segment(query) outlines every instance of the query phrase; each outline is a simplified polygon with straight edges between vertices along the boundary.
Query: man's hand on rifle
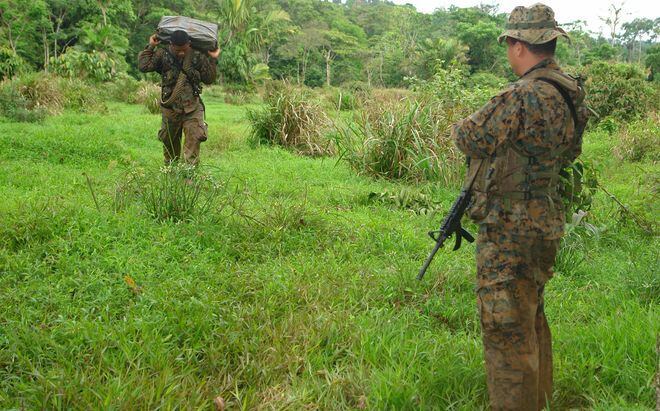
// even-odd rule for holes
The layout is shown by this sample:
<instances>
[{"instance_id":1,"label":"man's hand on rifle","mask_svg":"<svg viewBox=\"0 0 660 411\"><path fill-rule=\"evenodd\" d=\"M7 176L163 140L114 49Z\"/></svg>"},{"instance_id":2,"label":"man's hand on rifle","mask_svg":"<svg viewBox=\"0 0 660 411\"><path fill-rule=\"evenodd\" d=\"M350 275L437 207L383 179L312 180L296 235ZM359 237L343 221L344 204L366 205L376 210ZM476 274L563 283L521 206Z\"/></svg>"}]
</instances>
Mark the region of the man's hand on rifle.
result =
<instances>
[{"instance_id":1,"label":"man's hand on rifle","mask_svg":"<svg viewBox=\"0 0 660 411\"><path fill-rule=\"evenodd\" d=\"M209 51L207 52L209 57L216 59L219 57L220 52L220 48L215 49L217 50Z\"/></svg>"}]
</instances>

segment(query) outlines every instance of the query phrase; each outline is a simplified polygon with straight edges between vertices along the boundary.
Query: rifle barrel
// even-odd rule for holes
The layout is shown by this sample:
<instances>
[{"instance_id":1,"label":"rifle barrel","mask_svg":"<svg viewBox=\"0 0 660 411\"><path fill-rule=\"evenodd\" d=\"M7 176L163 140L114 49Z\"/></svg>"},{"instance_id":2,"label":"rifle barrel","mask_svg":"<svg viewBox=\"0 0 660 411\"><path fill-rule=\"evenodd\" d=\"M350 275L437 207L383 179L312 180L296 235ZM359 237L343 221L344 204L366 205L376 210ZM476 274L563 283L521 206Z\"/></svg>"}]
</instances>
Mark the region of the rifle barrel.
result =
<instances>
[{"instance_id":1,"label":"rifle barrel","mask_svg":"<svg viewBox=\"0 0 660 411\"><path fill-rule=\"evenodd\" d=\"M422 280L424 276L426 271L438 250L442 247L446 238L444 235L436 241L436 244L434 248L427 258L424 264L420 270L417 277L417 280L420 281Z\"/></svg>"}]
</instances>

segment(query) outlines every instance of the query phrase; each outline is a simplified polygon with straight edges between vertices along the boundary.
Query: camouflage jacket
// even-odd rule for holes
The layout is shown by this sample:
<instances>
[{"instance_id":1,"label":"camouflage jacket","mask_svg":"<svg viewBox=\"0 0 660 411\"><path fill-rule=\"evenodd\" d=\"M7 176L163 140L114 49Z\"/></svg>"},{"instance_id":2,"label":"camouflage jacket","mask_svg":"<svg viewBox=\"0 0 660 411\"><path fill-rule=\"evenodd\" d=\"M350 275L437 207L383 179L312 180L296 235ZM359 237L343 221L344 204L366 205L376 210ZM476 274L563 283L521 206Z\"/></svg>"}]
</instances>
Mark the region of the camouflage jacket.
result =
<instances>
[{"instance_id":1,"label":"camouflage jacket","mask_svg":"<svg viewBox=\"0 0 660 411\"><path fill-rule=\"evenodd\" d=\"M216 59L207 56L191 48L189 52L194 53L192 59L192 69L186 86L176 102L175 100L172 108L176 110L183 110L187 112L193 111L197 106L201 89L200 81L206 84L211 84L215 81L216 75ZM138 54L138 67L141 72L151 72L155 71L161 75L162 100L165 101L170 97L178 78L182 61L177 62L176 57L165 48L160 48L154 49L150 45Z\"/></svg>"},{"instance_id":2,"label":"camouflage jacket","mask_svg":"<svg viewBox=\"0 0 660 411\"><path fill-rule=\"evenodd\" d=\"M560 238L563 234L565 219L562 202L557 197L555 187L540 187L545 184L558 186L558 170L570 164L581 153L581 133L576 134L570 109L563 97L553 85L535 78L534 71L549 73L575 81L563 74L553 59L547 59L532 68L519 79L493 98L482 108L453 126L452 135L458 148L472 159L484 159L483 176L475 178L475 203L481 203L482 212L471 214L472 218L483 226L497 228L517 235L553 239ZM532 182L540 186L529 188L529 179L525 180L530 191L546 189L545 194L530 198L508 197L498 192L497 184L487 181L495 171L493 164L510 162L509 157L512 152L525 160L525 167L533 168L536 174L547 178ZM574 90L566 90L574 102L579 99L578 92ZM556 173L549 184L547 176Z\"/></svg>"}]
</instances>

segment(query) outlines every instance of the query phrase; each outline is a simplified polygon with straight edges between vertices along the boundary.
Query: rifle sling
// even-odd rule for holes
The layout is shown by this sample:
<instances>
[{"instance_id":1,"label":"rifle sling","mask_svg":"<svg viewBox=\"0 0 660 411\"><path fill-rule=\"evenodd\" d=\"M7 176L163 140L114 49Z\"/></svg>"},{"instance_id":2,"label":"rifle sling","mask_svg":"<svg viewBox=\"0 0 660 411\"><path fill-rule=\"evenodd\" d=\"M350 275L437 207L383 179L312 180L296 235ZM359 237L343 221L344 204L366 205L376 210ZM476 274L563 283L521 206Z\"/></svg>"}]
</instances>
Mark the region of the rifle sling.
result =
<instances>
[{"instance_id":1,"label":"rifle sling","mask_svg":"<svg viewBox=\"0 0 660 411\"><path fill-rule=\"evenodd\" d=\"M570 110L574 125L576 132L578 127L578 123L577 112L574 103L572 99L564 87L563 87L557 82L551 79L544 77L538 77L537 79L545 82L555 87L562 96L568 106Z\"/></svg>"}]
</instances>

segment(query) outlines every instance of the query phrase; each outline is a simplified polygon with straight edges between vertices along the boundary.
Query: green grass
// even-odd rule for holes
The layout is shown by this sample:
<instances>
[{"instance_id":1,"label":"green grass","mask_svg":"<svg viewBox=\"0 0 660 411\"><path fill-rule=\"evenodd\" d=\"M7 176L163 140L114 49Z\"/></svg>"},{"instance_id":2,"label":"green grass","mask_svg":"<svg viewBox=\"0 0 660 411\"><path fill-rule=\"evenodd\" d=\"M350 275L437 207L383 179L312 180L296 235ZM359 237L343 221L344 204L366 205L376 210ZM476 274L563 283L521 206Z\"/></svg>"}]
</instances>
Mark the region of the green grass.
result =
<instances>
[{"instance_id":1,"label":"green grass","mask_svg":"<svg viewBox=\"0 0 660 411\"><path fill-rule=\"evenodd\" d=\"M245 198L244 211L252 219L214 209L190 222L156 222L136 207L114 214L111 206L114 187L133 166L157 169L161 164L161 147L155 136L161 120L138 105L109 104L109 112L103 115L67 113L36 124L0 122L0 409L146 409L209 409L215 396L222 396L230 409L484 409L487 399L479 325L474 298L474 247L469 245L454 253L441 250L422 283L413 280L432 244L425 234L439 219L369 200L369 194L410 189L433 193L445 211L452 202L453 190L379 181L356 175L341 161L300 157L275 147L249 148L243 107L207 100L210 136L202 146L202 161L219 181L229 180ZM645 235L630 222L618 222L612 203L599 193L590 221L606 228L599 239L589 239L584 263L569 272L558 272L547 288L546 308L554 334L555 368L555 408L650 409L654 406L653 380L657 362L655 348L660 326L657 238ZM599 133L586 136L585 157L598 163L608 188L634 209L657 220L658 212L651 193L659 171L655 163L620 163L608 154L615 141ZM97 212L83 173L89 174L102 208Z\"/></svg>"}]
</instances>

